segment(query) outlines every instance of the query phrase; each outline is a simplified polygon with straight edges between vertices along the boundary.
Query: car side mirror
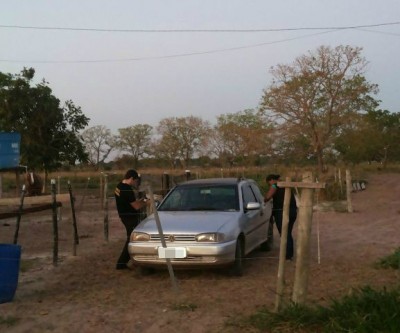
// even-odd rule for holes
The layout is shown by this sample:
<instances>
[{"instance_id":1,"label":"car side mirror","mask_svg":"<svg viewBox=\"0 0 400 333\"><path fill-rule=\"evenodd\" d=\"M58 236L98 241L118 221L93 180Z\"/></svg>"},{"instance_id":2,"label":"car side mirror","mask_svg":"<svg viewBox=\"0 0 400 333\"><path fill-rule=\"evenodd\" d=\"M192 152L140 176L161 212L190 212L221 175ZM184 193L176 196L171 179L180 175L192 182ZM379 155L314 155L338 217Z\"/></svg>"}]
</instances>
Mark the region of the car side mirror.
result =
<instances>
[{"instance_id":1,"label":"car side mirror","mask_svg":"<svg viewBox=\"0 0 400 333\"><path fill-rule=\"evenodd\" d=\"M247 204L245 208L247 210L259 210L261 208L261 204L257 202L251 202L247 203Z\"/></svg>"}]
</instances>

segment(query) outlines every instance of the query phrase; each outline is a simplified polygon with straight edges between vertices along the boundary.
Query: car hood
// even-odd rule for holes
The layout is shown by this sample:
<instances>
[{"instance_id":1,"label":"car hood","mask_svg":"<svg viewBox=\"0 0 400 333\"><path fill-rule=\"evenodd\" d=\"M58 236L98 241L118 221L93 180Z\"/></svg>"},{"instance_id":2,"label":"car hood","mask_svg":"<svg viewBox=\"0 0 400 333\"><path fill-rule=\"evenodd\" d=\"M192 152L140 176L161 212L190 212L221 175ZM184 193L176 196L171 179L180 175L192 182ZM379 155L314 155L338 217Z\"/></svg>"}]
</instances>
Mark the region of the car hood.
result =
<instances>
[{"instance_id":1,"label":"car hood","mask_svg":"<svg viewBox=\"0 0 400 333\"><path fill-rule=\"evenodd\" d=\"M158 213L162 229L164 233L185 234L194 234L206 232L215 232L219 231L228 223L234 223L238 220L239 212L214 212L216 211L208 212L201 211L181 212L168 212L160 211ZM153 213L139 224L135 229L135 231L150 233L158 233L156 221Z\"/></svg>"}]
</instances>

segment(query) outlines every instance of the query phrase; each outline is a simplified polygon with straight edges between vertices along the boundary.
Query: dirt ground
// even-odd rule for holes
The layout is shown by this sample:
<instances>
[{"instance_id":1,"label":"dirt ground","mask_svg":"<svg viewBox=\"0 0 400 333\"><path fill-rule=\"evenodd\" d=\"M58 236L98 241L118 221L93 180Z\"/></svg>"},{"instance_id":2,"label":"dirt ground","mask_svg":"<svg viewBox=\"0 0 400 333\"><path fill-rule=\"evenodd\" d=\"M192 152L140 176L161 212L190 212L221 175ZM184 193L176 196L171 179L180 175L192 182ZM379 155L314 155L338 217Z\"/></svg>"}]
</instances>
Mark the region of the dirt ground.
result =
<instances>
[{"instance_id":1,"label":"dirt ground","mask_svg":"<svg viewBox=\"0 0 400 333\"><path fill-rule=\"evenodd\" d=\"M173 289L167 270L143 277L138 269L117 271L114 266L124 242L124 228L116 216L114 204L110 199L109 232L109 242L105 241L103 229L104 215L98 198L77 198L76 213L80 238L76 256L72 255L72 228L70 208L63 207L60 225L59 263L53 267L52 258L53 237L51 211L23 216L18 242L22 247L21 271L16 295L12 302L0 304L0 331L9 333L80 332L118 332L141 333L170 332L238 332L239 328L225 325L239 316L254 313L259 306L274 307L279 255L279 236L275 229L275 242L271 252L256 252L246 259L244 276L239 278L230 277L223 271L175 271L179 290ZM400 282L399 271L375 269L372 264L383 256L393 253L400 244L400 174L370 174L366 190L352 193L354 213L325 212L315 211L313 217L310 271L307 302L323 304L332 298L347 294L354 287L369 285L376 287L391 286ZM12 243L15 229L15 219L0 220L0 243ZM285 302L289 302L294 278L295 261L286 263L285 278ZM296 227L294 233L295 241L297 234Z\"/></svg>"}]
</instances>

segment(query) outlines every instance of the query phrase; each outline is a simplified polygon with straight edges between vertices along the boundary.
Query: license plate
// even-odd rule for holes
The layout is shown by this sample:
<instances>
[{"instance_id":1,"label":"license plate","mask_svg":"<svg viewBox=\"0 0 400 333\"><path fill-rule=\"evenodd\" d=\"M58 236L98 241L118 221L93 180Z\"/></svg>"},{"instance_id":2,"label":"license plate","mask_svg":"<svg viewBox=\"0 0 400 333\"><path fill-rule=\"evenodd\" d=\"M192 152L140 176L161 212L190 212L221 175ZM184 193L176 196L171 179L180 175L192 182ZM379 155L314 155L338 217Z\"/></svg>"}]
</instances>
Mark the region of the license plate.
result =
<instances>
[{"instance_id":1,"label":"license plate","mask_svg":"<svg viewBox=\"0 0 400 333\"><path fill-rule=\"evenodd\" d=\"M163 247L159 247L158 250L158 254L159 258L174 259L179 259L186 258L186 248L182 247L169 247L165 248Z\"/></svg>"}]
</instances>

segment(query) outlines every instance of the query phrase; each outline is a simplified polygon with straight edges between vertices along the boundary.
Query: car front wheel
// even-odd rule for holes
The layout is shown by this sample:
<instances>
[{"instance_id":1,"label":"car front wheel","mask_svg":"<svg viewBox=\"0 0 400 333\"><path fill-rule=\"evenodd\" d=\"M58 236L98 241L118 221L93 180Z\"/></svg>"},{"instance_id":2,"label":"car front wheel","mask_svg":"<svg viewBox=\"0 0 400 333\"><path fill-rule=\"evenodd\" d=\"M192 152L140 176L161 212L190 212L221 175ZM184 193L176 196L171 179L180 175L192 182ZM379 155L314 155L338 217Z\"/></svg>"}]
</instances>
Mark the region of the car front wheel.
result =
<instances>
[{"instance_id":1,"label":"car front wheel","mask_svg":"<svg viewBox=\"0 0 400 333\"><path fill-rule=\"evenodd\" d=\"M238 238L236 244L235 256L235 260L231 269L231 274L234 276L242 276L243 274L243 256L244 251L243 246L243 240L240 238Z\"/></svg>"}]
</instances>

